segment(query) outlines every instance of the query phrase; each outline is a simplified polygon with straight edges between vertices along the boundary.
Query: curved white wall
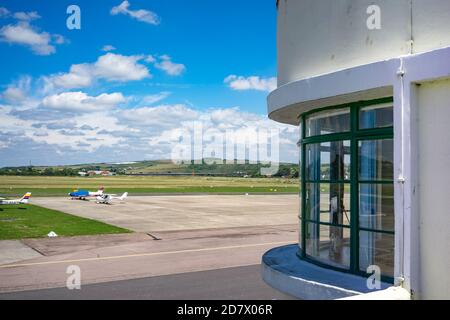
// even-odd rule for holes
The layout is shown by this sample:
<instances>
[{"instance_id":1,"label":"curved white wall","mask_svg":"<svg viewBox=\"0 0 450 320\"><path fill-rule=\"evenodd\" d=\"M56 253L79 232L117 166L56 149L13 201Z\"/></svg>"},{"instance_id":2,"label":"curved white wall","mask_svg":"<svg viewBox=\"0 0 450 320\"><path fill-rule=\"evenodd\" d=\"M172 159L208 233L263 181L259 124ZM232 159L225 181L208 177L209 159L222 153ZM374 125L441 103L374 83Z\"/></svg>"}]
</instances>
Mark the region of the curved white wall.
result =
<instances>
[{"instance_id":1,"label":"curved white wall","mask_svg":"<svg viewBox=\"0 0 450 320\"><path fill-rule=\"evenodd\" d=\"M278 9L277 36L278 58L278 86L297 80L369 63L396 57L410 53L422 52L450 45L450 1L445 0L288 0L280 0ZM374 4L381 8L381 30L368 30L367 25L367 8ZM415 40L411 47L411 39Z\"/></svg>"}]
</instances>

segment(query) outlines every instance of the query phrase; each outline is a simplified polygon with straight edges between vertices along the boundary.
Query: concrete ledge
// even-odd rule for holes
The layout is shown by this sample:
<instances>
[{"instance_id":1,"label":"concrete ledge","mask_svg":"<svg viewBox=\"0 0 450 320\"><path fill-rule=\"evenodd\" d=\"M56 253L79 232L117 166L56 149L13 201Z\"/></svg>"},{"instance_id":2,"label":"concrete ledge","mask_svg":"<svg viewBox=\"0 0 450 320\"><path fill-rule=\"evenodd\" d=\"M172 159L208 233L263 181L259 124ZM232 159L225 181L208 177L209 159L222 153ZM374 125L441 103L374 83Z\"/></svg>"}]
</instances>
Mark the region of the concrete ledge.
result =
<instances>
[{"instance_id":1,"label":"concrete ledge","mask_svg":"<svg viewBox=\"0 0 450 320\"><path fill-rule=\"evenodd\" d=\"M411 296L408 290L401 287L390 287L387 289L378 291L364 294L357 295L350 297L342 298L339 300L411 300Z\"/></svg>"},{"instance_id":2,"label":"concrete ledge","mask_svg":"<svg viewBox=\"0 0 450 320\"><path fill-rule=\"evenodd\" d=\"M366 278L320 267L297 258L298 244L293 244L272 249L264 254L262 260L262 276L264 281L271 286L280 291L301 299L315 299L322 300L343 298L379 290L369 290L366 285ZM381 290L388 288L392 284L382 283Z\"/></svg>"},{"instance_id":3,"label":"concrete ledge","mask_svg":"<svg viewBox=\"0 0 450 320\"><path fill-rule=\"evenodd\" d=\"M301 79L282 85L270 93L267 97L269 118L278 122L296 125L299 123L298 116L303 113L314 109L364 100L369 100L392 96L393 94L393 85L396 78L396 72L400 65L400 59L396 58L354 67L334 72L305 79Z\"/></svg>"}]
</instances>

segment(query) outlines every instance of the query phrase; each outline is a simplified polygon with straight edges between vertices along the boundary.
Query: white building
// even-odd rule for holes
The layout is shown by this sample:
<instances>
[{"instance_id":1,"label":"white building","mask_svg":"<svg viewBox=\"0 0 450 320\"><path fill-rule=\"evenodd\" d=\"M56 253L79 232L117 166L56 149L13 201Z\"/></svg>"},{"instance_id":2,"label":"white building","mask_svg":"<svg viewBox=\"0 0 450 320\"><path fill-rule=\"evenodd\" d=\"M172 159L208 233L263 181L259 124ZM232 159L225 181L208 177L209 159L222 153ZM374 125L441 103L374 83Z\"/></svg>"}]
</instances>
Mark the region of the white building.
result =
<instances>
[{"instance_id":1,"label":"white building","mask_svg":"<svg viewBox=\"0 0 450 320\"><path fill-rule=\"evenodd\" d=\"M392 286L405 289L390 292L407 293L407 299L450 299L450 212L450 0L279 0L277 30L278 70L278 88L268 96L268 112L271 119L300 127L301 136L299 142L301 178L299 244L272 249L263 256L263 279L279 290L301 298L339 298L377 290L367 286L367 277L375 270L381 271L382 289Z\"/></svg>"}]
</instances>

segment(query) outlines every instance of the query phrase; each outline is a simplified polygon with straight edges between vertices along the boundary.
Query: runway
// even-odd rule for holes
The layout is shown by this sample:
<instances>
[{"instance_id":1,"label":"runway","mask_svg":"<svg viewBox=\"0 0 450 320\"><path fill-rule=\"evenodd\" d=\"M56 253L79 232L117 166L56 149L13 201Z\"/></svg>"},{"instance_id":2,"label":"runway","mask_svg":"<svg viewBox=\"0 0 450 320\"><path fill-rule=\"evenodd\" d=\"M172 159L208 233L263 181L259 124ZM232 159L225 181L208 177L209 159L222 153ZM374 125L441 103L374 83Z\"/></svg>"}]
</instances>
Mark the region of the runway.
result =
<instances>
[{"instance_id":1,"label":"runway","mask_svg":"<svg viewBox=\"0 0 450 320\"><path fill-rule=\"evenodd\" d=\"M279 195L215 195L157 196L133 196L124 201L117 201L110 205L96 204L94 200L88 201L70 200L66 197L46 197L33 199L34 204L83 217L97 220L137 232L144 232L178 230L186 230L216 228L293 224L297 223L297 217L299 205L298 195L277 194Z\"/></svg>"},{"instance_id":2,"label":"runway","mask_svg":"<svg viewBox=\"0 0 450 320\"><path fill-rule=\"evenodd\" d=\"M296 221L295 196L282 196L273 197L257 196L231 196L222 200L215 196L157 197L147 197L109 206L103 206L91 202L75 201L61 198L37 199L37 204L79 215L142 231L129 234L67 237L22 240L22 244L40 254L29 259L0 265L0 299L38 298L43 299L59 298L64 299L126 299L134 297L138 299L203 299L211 298L224 299L275 299L283 296L265 285L260 278L260 265L262 254L271 248L297 242L298 228ZM80 267L82 290L70 290L66 288L68 266Z\"/></svg>"}]
</instances>

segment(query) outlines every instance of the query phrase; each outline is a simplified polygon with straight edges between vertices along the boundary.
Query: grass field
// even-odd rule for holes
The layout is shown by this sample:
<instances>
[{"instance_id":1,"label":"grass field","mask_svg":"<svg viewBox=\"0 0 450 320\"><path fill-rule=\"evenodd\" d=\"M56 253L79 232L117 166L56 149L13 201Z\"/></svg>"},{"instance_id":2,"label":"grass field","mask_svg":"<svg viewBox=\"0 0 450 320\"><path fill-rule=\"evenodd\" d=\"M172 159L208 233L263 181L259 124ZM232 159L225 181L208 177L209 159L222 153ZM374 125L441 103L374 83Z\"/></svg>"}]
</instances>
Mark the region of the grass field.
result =
<instances>
[{"instance_id":1,"label":"grass field","mask_svg":"<svg viewBox=\"0 0 450 320\"><path fill-rule=\"evenodd\" d=\"M32 192L33 196L62 196L67 194L74 189L81 188L92 190L97 190L99 186L104 186L107 193L117 193L128 192L132 194L147 193L245 193L265 192L274 193L297 193L299 189L299 184L297 179L274 178L242 178L220 177L207 177L185 176L181 177L173 176L122 176L100 177L56 177L34 176L0 176L0 194L15 196L22 195L26 192Z\"/></svg>"},{"instance_id":2,"label":"grass field","mask_svg":"<svg viewBox=\"0 0 450 320\"><path fill-rule=\"evenodd\" d=\"M46 237L49 232L53 231L59 236L70 236L89 235L106 234L129 233L130 231L125 229L109 225L98 221L82 218L56 211L32 205L5 205L0 207L0 240Z\"/></svg>"}]
</instances>

